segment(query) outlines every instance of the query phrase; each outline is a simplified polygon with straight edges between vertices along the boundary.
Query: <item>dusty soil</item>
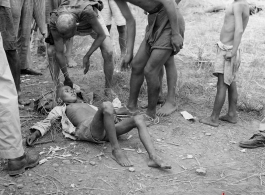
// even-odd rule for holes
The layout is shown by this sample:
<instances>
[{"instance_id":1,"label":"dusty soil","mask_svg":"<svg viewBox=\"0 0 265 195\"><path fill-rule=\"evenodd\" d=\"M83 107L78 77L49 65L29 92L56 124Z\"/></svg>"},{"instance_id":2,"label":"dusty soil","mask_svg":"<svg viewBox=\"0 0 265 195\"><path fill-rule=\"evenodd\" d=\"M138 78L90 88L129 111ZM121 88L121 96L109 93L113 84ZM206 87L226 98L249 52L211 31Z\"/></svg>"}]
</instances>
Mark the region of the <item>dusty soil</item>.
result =
<instances>
[{"instance_id":1,"label":"dusty soil","mask_svg":"<svg viewBox=\"0 0 265 195\"><path fill-rule=\"evenodd\" d=\"M149 194L220 195L265 195L265 165L264 148L249 150L243 150L237 146L240 140L247 139L257 130L259 122L263 117L263 111L252 108L239 110L239 121L235 126L224 122L217 128L206 126L197 121L191 122L186 120L180 115L180 111L186 110L198 119L210 115L216 90L215 86L216 78L210 75L211 63L214 58L214 44L218 39L224 12L213 14L195 14L194 11L203 10L204 6L195 3L190 6L183 4L182 9L186 22L185 47L175 59L179 72L179 77L177 93L178 110L169 117L161 118L159 124L148 128L158 154L165 158L172 166L172 170L166 171L147 167L148 157L143 146L140 141L136 129L120 138L121 147L126 149L126 153L134 166L136 172L131 172L126 168L120 167L111 157L110 143L103 145L97 145L85 142L77 142L63 138L60 132L55 132L56 141L46 144L38 145L33 148L26 148L26 150L34 150L41 153L41 160L50 157L48 161L16 177L9 177L5 169L6 161L1 160L0 183L0 194L34 195L43 194L108 194L112 195ZM242 68L239 77L240 103L247 100L243 98L256 98L258 103L263 105L264 97L264 89L254 83L264 84L264 54L265 42L260 40L260 36L264 37L265 13L261 12L257 15L251 17L249 25L242 42L243 52ZM98 94L98 98L95 102L95 106L108 99L103 96L104 79L101 54L98 50L92 57L92 67L87 75L83 76L81 67L82 55L91 42L91 38L75 38L74 58L78 63L78 67L69 69L72 79L87 92L92 91ZM39 77L27 76L22 77L23 98L35 99L53 88L48 69L41 70L44 75ZM128 94L130 73L121 73L116 71L114 77L114 90L125 104ZM20 112L23 137L29 134L30 125L46 117L27 107ZM141 10L132 8L137 18L137 27L136 52L144 33L146 19ZM117 42L117 31L113 28L112 35L115 51L115 62L117 71L119 66L119 48ZM45 58L38 56L33 50L34 66L39 70ZM207 171L205 176L197 175L195 170L200 167L204 167ZM140 100L146 99L146 84L140 94ZM59 146L61 150L51 153L47 152ZM166 85L165 81L163 88L166 93ZM225 114L227 105L225 105L223 110ZM42 140L49 140L49 135Z\"/></svg>"}]
</instances>

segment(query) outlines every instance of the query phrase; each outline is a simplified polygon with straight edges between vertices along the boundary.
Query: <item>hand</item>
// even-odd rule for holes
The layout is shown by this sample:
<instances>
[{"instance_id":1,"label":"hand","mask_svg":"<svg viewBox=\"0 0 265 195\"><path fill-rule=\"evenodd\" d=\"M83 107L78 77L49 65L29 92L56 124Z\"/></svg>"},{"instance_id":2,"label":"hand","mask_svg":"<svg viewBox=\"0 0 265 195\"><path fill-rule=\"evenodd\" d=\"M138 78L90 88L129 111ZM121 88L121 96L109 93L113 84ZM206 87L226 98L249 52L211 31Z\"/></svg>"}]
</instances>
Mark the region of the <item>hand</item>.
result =
<instances>
[{"instance_id":1,"label":"hand","mask_svg":"<svg viewBox=\"0 0 265 195\"><path fill-rule=\"evenodd\" d=\"M27 136L26 142L27 146L33 146L33 143L41 136L40 131L37 130L33 133L28 137Z\"/></svg>"},{"instance_id":2,"label":"hand","mask_svg":"<svg viewBox=\"0 0 265 195\"><path fill-rule=\"evenodd\" d=\"M235 55L231 53L233 52L229 51L227 53L226 51L225 60L227 61L231 61L231 60Z\"/></svg>"},{"instance_id":3,"label":"hand","mask_svg":"<svg viewBox=\"0 0 265 195\"><path fill-rule=\"evenodd\" d=\"M90 66L90 56L85 55L83 59L83 63L84 73L85 75L88 71Z\"/></svg>"},{"instance_id":4,"label":"hand","mask_svg":"<svg viewBox=\"0 0 265 195\"><path fill-rule=\"evenodd\" d=\"M130 68L130 64L133 58L133 55L131 54L126 54L123 59L121 63L121 71L125 71L129 69Z\"/></svg>"},{"instance_id":5,"label":"hand","mask_svg":"<svg viewBox=\"0 0 265 195\"><path fill-rule=\"evenodd\" d=\"M181 49L183 48L183 37L179 34L172 34L171 39L171 41L173 48L174 55L178 53L180 50Z\"/></svg>"}]
</instances>

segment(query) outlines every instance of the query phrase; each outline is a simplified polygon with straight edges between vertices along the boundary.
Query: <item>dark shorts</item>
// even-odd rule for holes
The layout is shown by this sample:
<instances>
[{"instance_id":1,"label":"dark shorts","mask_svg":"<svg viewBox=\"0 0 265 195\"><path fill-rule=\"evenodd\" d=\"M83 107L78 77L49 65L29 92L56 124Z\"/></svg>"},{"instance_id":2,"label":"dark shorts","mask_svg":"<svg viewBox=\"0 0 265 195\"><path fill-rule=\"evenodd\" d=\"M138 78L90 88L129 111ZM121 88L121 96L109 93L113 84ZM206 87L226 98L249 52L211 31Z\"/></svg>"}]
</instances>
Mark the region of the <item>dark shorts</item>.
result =
<instances>
[{"instance_id":1,"label":"dark shorts","mask_svg":"<svg viewBox=\"0 0 265 195\"><path fill-rule=\"evenodd\" d=\"M148 17L148 25L146 29L146 33L144 41L145 41L148 46L148 51L146 51L150 54L154 49L159 49L172 50L173 53L173 48L171 42L171 36L172 32L168 16L164 7L162 7L155 13L149 14ZM179 12L178 8L176 8L177 10L178 21L180 34L184 38L185 27L185 23L183 17Z\"/></svg>"}]
</instances>

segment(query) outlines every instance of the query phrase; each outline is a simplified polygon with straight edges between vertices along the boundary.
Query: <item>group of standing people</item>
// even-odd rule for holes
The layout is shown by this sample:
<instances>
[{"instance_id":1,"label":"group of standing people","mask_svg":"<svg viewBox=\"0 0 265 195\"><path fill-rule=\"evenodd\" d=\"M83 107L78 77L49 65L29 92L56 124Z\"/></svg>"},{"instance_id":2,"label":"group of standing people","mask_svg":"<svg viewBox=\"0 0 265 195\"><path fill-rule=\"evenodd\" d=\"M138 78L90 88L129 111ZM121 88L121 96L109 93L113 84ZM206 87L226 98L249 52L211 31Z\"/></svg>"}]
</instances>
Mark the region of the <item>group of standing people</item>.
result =
<instances>
[{"instance_id":1,"label":"group of standing people","mask_svg":"<svg viewBox=\"0 0 265 195\"><path fill-rule=\"evenodd\" d=\"M98 0L71 0L46 1L46 11L48 3L50 6L48 27L38 19L41 15L45 16L45 12L34 12L34 2L37 9L45 10L41 1L23 0L19 1L11 0L0 0L1 32L3 39L3 44L7 59L4 54L2 43L0 48L1 60L3 57L0 79L0 84L5 90L0 92L0 106L1 110L0 121L0 153L3 158L9 159L9 175L21 174L26 168L36 166L38 159L38 155L32 156L25 154L22 145L17 102L17 94L20 95L20 74L40 74L30 68L31 64L29 45L30 26L34 17L42 35L46 38L48 60L52 78L56 86L59 85L59 74L61 70L65 78L64 85L73 87L73 82L70 77L66 66L70 61L65 50L65 45L71 48L74 35L84 36L90 35L94 40L83 59L84 75L88 72L90 65L90 58L94 51L100 48L104 59L105 91L106 95L112 94L113 58L113 52L110 38L111 20L111 14L113 14L118 28L122 60L122 68L131 67L130 93L127 105L115 111L116 114L133 116L138 114L138 98L141 86L146 78L148 89L148 104L146 112L143 116L146 123L154 123L157 119L156 106L159 100L159 96L163 74L163 67L165 66L167 76L168 94L165 106L159 114L168 115L176 109L175 92L177 74L173 56L182 49L185 29L185 23L177 5L181 0L147 0L143 1L133 0L106 0L102 1ZM213 112L211 116L201 120L202 123L213 126L218 126L219 115L224 101L227 89L229 94L229 109L228 114L220 119L236 124L236 114L235 110L237 95L235 80L240 63L239 59L240 55L239 47L243 33L248 23L248 8L246 0L234 0L233 4L227 9L224 25L220 36L220 40L217 44L218 48L216 64L214 73L218 78L217 93ZM139 7L147 13L148 23L145 36L135 56L134 55L134 44L136 33L135 20L127 2ZM70 89L63 89L65 93L74 94ZM107 103L102 111L111 109ZM105 17L105 22L102 16L102 9ZM8 63L12 72L13 78L11 76ZM9 125L11 119L13 126ZM101 135L102 140L106 138ZM15 82L16 92L14 87Z\"/></svg>"}]
</instances>

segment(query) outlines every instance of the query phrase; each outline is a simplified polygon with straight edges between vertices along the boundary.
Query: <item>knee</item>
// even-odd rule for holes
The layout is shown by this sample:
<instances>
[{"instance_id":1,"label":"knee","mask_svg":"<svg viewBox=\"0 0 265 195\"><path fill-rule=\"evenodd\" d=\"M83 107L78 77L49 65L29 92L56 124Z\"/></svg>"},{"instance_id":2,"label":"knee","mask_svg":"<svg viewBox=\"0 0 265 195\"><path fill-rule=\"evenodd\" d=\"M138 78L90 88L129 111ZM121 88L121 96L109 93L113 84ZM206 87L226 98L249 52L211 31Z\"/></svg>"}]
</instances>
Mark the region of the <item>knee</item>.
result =
<instances>
[{"instance_id":1,"label":"knee","mask_svg":"<svg viewBox=\"0 0 265 195\"><path fill-rule=\"evenodd\" d=\"M155 76L159 76L160 75L155 75L153 69L149 68L150 67L145 67L144 72L144 74L146 78L146 80L155 79L154 75Z\"/></svg>"},{"instance_id":2,"label":"knee","mask_svg":"<svg viewBox=\"0 0 265 195\"><path fill-rule=\"evenodd\" d=\"M107 60L112 59L113 55L113 53L112 44L109 37L106 37L106 38L102 46L101 45L101 50L103 57L109 59Z\"/></svg>"},{"instance_id":3,"label":"knee","mask_svg":"<svg viewBox=\"0 0 265 195\"><path fill-rule=\"evenodd\" d=\"M136 124L140 124L144 123L144 116L142 115L136 115L135 117L134 115L134 120Z\"/></svg>"},{"instance_id":4,"label":"knee","mask_svg":"<svg viewBox=\"0 0 265 195\"><path fill-rule=\"evenodd\" d=\"M110 114L108 115L114 114L114 108L111 102L107 101L108 102L103 102L102 105L103 113L106 114Z\"/></svg>"}]
</instances>

